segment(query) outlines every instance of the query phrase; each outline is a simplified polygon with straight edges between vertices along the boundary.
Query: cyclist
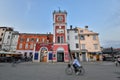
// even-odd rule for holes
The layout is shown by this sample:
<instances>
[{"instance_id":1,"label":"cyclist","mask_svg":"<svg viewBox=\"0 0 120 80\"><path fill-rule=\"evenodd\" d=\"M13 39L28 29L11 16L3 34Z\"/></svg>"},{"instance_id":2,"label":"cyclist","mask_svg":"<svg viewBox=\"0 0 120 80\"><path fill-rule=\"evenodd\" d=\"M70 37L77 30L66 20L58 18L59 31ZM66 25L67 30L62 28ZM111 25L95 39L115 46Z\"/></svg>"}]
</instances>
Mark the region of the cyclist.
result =
<instances>
[{"instance_id":1,"label":"cyclist","mask_svg":"<svg viewBox=\"0 0 120 80\"><path fill-rule=\"evenodd\" d=\"M117 61L120 65L120 56L118 56Z\"/></svg>"},{"instance_id":2,"label":"cyclist","mask_svg":"<svg viewBox=\"0 0 120 80\"><path fill-rule=\"evenodd\" d=\"M76 75L80 74L78 72L78 68L82 66L81 65L77 58L74 56L73 55L74 60L73 61L73 65Z\"/></svg>"}]
</instances>

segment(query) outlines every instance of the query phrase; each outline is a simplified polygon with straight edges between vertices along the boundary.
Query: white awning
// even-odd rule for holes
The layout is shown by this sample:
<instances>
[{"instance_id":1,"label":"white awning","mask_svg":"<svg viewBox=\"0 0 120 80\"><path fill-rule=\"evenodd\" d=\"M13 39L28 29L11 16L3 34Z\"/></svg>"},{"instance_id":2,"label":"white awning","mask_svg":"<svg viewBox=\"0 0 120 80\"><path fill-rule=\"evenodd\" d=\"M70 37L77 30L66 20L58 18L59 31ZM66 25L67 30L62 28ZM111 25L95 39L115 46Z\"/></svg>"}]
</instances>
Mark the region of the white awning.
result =
<instances>
[{"instance_id":1,"label":"white awning","mask_svg":"<svg viewBox=\"0 0 120 80\"><path fill-rule=\"evenodd\" d=\"M22 53L10 52L0 51L0 54L22 54Z\"/></svg>"}]
</instances>

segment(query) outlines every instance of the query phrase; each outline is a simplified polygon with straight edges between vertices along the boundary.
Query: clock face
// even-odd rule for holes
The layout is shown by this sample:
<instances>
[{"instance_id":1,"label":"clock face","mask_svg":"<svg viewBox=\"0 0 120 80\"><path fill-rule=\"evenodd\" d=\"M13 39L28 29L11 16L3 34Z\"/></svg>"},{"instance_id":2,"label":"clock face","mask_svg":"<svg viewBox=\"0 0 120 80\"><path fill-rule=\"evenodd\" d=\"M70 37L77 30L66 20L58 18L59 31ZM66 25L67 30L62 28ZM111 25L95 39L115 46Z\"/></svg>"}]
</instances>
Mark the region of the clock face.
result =
<instances>
[{"instance_id":1,"label":"clock face","mask_svg":"<svg viewBox=\"0 0 120 80\"><path fill-rule=\"evenodd\" d=\"M56 15L56 22L64 22L65 20L64 19L64 15Z\"/></svg>"},{"instance_id":2,"label":"clock face","mask_svg":"<svg viewBox=\"0 0 120 80\"><path fill-rule=\"evenodd\" d=\"M59 21L63 21L63 16L58 16L57 19Z\"/></svg>"}]
</instances>

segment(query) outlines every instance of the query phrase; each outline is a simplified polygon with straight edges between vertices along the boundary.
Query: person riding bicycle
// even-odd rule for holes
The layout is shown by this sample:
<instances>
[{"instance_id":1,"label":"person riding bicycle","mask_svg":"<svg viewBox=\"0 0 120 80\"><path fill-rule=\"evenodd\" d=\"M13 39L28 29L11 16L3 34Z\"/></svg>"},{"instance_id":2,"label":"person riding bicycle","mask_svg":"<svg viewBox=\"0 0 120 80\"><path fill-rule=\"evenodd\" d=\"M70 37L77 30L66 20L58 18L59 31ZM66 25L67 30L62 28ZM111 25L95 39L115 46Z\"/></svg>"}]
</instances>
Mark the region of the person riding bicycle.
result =
<instances>
[{"instance_id":1,"label":"person riding bicycle","mask_svg":"<svg viewBox=\"0 0 120 80\"><path fill-rule=\"evenodd\" d=\"M74 60L73 61L73 65L76 75L78 71L79 66L80 68L81 66L81 65L77 58L74 56L73 55Z\"/></svg>"},{"instance_id":2,"label":"person riding bicycle","mask_svg":"<svg viewBox=\"0 0 120 80\"><path fill-rule=\"evenodd\" d=\"M118 56L117 61L120 65L120 56Z\"/></svg>"}]
</instances>

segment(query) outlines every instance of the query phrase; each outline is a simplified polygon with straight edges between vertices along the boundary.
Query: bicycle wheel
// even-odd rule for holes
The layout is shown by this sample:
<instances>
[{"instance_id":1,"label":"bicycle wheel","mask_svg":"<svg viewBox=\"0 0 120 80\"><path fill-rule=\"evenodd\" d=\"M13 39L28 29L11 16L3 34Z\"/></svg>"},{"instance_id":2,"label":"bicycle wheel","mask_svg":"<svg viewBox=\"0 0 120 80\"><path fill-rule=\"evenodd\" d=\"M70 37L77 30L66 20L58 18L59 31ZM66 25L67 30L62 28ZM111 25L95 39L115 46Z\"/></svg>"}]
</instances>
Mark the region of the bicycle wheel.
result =
<instances>
[{"instance_id":1,"label":"bicycle wheel","mask_svg":"<svg viewBox=\"0 0 120 80\"><path fill-rule=\"evenodd\" d=\"M85 71L86 70L82 67L83 68L79 68L79 75L84 75Z\"/></svg>"},{"instance_id":2,"label":"bicycle wheel","mask_svg":"<svg viewBox=\"0 0 120 80\"><path fill-rule=\"evenodd\" d=\"M73 73L73 69L71 67L67 67L65 70L66 74L68 75L72 75Z\"/></svg>"}]
</instances>

